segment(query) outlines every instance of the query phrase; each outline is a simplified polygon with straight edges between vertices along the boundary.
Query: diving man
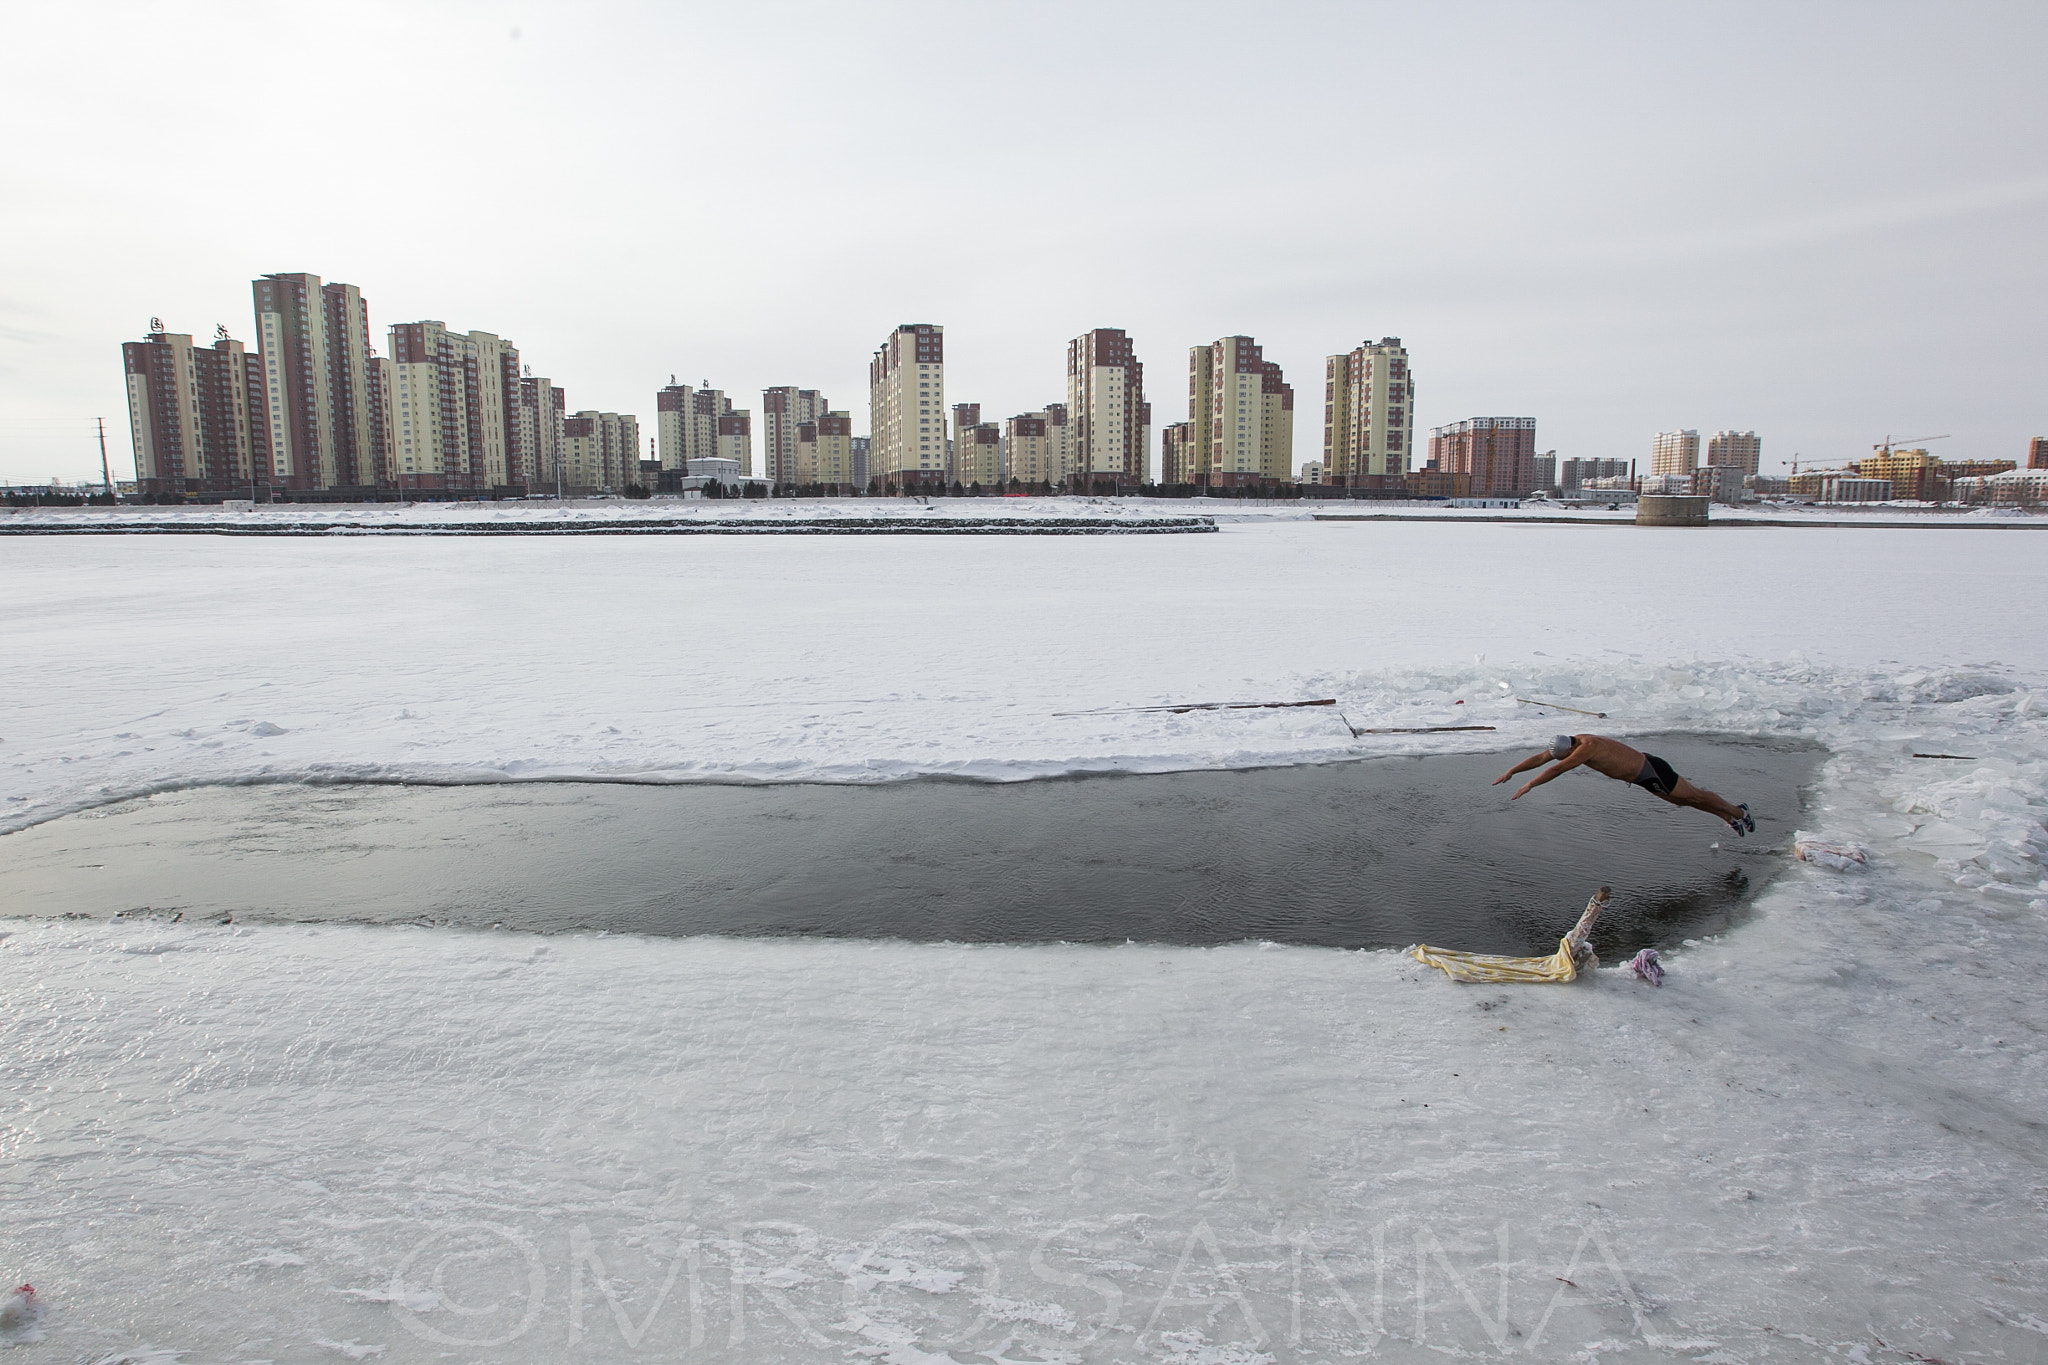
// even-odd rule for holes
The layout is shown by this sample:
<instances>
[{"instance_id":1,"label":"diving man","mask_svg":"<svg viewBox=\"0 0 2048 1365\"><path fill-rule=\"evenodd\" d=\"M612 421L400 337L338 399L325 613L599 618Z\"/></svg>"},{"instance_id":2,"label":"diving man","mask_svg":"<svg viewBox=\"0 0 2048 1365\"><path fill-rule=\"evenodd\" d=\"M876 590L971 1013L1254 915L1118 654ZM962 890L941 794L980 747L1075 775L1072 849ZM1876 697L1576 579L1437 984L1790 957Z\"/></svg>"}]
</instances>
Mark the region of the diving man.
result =
<instances>
[{"instance_id":1,"label":"diving man","mask_svg":"<svg viewBox=\"0 0 2048 1365\"><path fill-rule=\"evenodd\" d=\"M1556 765L1519 787L1512 800L1582 764L1606 776L1639 786L1670 804L1702 810L1723 820L1741 837L1755 829L1747 804L1734 804L1678 775L1665 760L1642 752L1616 740L1596 735L1556 735L1549 748L1522 761L1493 782L1498 786L1516 775L1556 759Z\"/></svg>"}]
</instances>

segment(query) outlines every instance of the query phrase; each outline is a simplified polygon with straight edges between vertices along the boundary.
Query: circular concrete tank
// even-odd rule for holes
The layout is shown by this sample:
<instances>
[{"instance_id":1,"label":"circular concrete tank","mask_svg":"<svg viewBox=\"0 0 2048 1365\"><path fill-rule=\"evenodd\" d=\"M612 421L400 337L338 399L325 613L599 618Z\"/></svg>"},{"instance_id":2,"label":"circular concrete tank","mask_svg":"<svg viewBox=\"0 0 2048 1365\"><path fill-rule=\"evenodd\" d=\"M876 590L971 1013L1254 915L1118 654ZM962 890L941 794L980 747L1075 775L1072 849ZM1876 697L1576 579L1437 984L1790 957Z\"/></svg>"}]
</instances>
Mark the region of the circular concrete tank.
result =
<instances>
[{"instance_id":1,"label":"circular concrete tank","mask_svg":"<svg viewBox=\"0 0 2048 1365\"><path fill-rule=\"evenodd\" d=\"M1640 497L1637 505L1636 524L1641 525L1672 526L1706 526L1709 518L1709 498L1702 496L1671 496L1654 495Z\"/></svg>"}]
</instances>

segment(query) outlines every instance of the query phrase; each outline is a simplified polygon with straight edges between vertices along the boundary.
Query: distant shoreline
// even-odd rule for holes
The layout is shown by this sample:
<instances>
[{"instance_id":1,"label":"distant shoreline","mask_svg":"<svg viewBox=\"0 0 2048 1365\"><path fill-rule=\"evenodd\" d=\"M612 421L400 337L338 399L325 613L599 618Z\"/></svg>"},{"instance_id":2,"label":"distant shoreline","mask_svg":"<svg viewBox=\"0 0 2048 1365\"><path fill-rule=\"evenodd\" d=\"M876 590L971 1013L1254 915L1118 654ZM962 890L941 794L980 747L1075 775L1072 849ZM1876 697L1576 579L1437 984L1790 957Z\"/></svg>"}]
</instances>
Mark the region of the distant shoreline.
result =
<instances>
[{"instance_id":1,"label":"distant shoreline","mask_svg":"<svg viewBox=\"0 0 2048 1365\"><path fill-rule=\"evenodd\" d=\"M1895 513L1887 520L1821 519L1792 519L1734 516L1708 519L1707 527L1766 527L1816 529L2048 529L2048 517L1962 520L1966 513L1927 513L1927 520L1900 520ZM1398 521L1466 524L1477 522L1512 524L1634 527L1639 524L1630 518L1592 516L1436 515L1429 514L1365 513L1330 514L1316 513L1311 518L1316 521L1341 522Z\"/></svg>"},{"instance_id":2,"label":"distant shoreline","mask_svg":"<svg viewBox=\"0 0 2048 1365\"><path fill-rule=\"evenodd\" d=\"M1214 533L1219 528L1211 518L1048 518L1036 519L879 517L808 520L780 519L644 519L609 521L568 521L413 523L314 522L277 519L92 523L84 521L11 524L0 521L0 536L210 535L276 537L419 537L669 535L737 534L742 535L1099 535Z\"/></svg>"}]
</instances>

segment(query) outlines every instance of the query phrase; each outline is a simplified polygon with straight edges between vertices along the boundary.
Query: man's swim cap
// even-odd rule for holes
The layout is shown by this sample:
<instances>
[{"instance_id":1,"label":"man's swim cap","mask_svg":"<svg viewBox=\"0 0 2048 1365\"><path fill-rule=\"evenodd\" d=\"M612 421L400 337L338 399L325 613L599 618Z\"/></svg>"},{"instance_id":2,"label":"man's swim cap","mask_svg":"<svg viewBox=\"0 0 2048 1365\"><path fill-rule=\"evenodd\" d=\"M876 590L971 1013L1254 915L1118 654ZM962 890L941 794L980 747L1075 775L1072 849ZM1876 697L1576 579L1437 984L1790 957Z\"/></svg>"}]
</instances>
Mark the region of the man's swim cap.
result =
<instances>
[{"instance_id":1,"label":"man's swim cap","mask_svg":"<svg viewBox=\"0 0 2048 1365\"><path fill-rule=\"evenodd\" d=\"M1552 739L1548 752L1555 758L1560 759L1567 757L1575 746L1575 740L1571 735L1559 734Z\"/></svg>"}]
</instances>

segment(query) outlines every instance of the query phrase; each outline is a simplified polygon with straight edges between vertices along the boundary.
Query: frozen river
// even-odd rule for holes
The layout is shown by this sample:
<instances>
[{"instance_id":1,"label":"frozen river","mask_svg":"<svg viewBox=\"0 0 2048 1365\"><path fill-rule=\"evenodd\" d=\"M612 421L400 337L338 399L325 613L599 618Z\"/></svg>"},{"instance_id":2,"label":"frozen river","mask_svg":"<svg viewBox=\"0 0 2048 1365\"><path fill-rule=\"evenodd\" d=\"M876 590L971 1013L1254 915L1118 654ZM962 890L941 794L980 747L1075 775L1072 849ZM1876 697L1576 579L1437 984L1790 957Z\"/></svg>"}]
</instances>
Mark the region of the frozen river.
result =
<instances>
[{"instance_id":1,"label":"frozen river","mask_svg":"<svg viewBox=\"0 0 2048 1365\"><path fill-rule=\"evenodd\" d=\"M6 1365L683 1360L775 1365L1301 1365L1349 1360L2015 1361L2045 1358L2048 1224L2048 564L2034 536L1953 531L1271 524L1199 536L13 540L0 544L12 612L0 664L0 855L12 917L0 919L0 1272L39 1287L48 1311ZM1623 899L1607 930L1678 942L1662 990L1605 969L1568 986L1460 987L1395 951L1305 943L1547 946L1599 881ZM1626 736L1761 815L1750 841L1615 783L1574 775L1511 805L1489 779L1559 729ZM1844 873L1773 856L1790 824L1871 850L1868 871ZM1117 708L1329 697L1336 707L1192 713ZM1117 861L1088 866L1098 802L1115 810ZM1493 725L1496 732L1354 736L1358 728ZM1433 906L1469 916L1470 939L1419 918ZM1060 893L1060 876L1122 889L1089 901ZM1550 921L1532 945L1499 906ZM1118 584L1101 611L1062 586ZM1656 920L1659 891L1708 899ZM915 610L875 591L916 582Z\"/></svg>"}]
</instances>

